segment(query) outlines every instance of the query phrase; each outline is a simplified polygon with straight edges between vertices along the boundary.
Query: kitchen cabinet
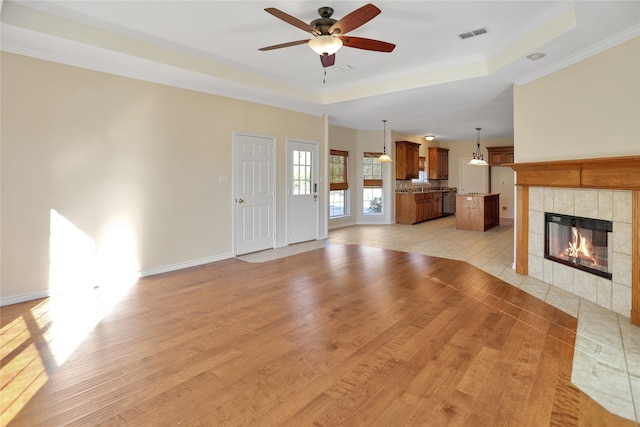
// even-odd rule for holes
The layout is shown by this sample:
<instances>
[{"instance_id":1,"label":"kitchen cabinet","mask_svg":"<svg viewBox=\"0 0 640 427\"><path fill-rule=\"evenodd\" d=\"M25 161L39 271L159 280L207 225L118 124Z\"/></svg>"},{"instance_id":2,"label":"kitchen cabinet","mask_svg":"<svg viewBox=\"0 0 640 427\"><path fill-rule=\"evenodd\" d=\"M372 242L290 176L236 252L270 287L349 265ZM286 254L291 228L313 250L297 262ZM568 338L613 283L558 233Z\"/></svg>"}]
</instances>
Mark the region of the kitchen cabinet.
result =
<instances>
[{"instance_id":1,"label":"kitchen cabinet","mask_svg":"<svg viewBox=\"0 0 640 427\"><path fill-rule=\"evenodd\" d=\"M420 144L407 141L396 141L396 179L402 180L417 179L419 178L419 150Z\"/></svg>"},{"instance_id":2,"label":"kitchen cabinet","mask_svg":"<svg viewBox=\"0 0 640 427\"><path fill-rule=\"evenodd\" d=\"M500 166L507 163L514 163L514 146L502 146L500 147L487 147L488 155L488 160L489 166Z\"/></svg>"},{"instance_id":3,"label":"kitchen cabinet","mask_svg":"<svg viewBox=\"0 0 640 427\"><path fill-rule=\"evenodd\" d=\"M428 179L433 180L448 180L448 149L437 147L428 147Z\"/></svg>"},{"instance_id":4,"label":"kitchen cabinet","mask_svg":"<svg viewBox=\"0 0 640 427\"><path fill-rule=\"evenodd\" d=\"M396 224L414 224L436 218L442 217L442 191L432 191L423 193L396 193Z\"/></svg>"},{"instance_id":5,"label":"kitchen cabinet","mask_svg":"<svg viewBox=\"0 0 640 427\"><path fill-rule=\"evenodd\" d=\"M485 231L499 225L499 194L494 193L488 194L463 194L457 195L456 229L474 231Z\"/></svg>"}]
</instances>

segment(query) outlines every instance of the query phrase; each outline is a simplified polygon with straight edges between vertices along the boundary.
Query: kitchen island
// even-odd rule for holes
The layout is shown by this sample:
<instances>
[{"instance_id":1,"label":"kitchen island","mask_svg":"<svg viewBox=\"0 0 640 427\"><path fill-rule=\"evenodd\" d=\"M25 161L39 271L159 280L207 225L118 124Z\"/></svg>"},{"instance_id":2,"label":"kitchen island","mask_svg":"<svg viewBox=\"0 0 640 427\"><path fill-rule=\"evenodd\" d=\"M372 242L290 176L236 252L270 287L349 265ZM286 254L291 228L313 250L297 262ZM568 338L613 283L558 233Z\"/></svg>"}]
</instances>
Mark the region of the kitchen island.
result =
<instances>
[{"instance_id":1,"label":"kitchen island","mask_svg":"<svg viewBox=\"0 0 640 427\"><path fill-rule=\"evenodd\" d=\"M455 188L448 189L433 189L396 191L396 224L414 224L433 219L439 218L445 215L450 215L455 213ZM446 207L443 203L446 202Z\"/></svg>"},{"instance_id":2,"label":"kitchen island","mask_svg":"<svg viewBox=\"0 0 640 427\"><path fill-rule=\"evenodd\" d=\"M499 210L500 204L499 199L500 193L490 193L488 194L460 194L456 196L456 203L457 207L456 218L456 229L474 231L485 231L499 225L500 214Z\"/></svg>"}]
</instances>

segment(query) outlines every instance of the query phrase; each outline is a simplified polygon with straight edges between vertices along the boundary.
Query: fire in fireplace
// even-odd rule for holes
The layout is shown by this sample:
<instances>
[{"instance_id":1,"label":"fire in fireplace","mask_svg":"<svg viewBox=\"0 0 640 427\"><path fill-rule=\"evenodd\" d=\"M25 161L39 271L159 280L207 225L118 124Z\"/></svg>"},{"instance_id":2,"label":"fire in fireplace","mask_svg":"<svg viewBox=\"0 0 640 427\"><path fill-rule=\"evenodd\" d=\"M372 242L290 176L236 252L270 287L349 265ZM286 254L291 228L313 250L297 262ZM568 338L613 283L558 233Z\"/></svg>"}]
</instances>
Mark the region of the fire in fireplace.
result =
<instances>
[{"instance_id":1,"label":"fire in fireplace","mask_svg":"<svg viewBox=\"0 0 640 427\"><path fill-rule=\"evenodd\" d=\"M612 276L609 262L612 258L612 246L611 242L612 232L612 222L602 220L570 216L552 213L545 213L545 258L575 268L592 273L611 280Z\"/></svg>"}]
</instances>

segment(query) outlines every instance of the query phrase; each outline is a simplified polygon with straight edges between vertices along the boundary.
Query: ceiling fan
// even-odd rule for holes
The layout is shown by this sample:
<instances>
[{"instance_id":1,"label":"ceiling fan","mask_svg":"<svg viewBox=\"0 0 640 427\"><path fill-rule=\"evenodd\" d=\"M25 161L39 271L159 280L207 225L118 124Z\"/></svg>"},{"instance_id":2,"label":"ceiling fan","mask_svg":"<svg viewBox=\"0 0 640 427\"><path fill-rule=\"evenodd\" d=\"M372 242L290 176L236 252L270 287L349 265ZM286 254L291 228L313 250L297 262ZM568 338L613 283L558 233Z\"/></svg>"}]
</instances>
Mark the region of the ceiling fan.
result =
<instances>
[{"instance_id":1,"label":"ceiling fan","mask_svg":"<svg viewBox=\"0 0 640 427\"><path fill-rule=\"evenodd\" d=\"M331 18L334 11L332 7L322 7L317 10L321 18L314 20L308 24L276 8L266 8L265 11L282 20L313 35L313 38L289 42L260 48L260 52L304 44L308 44L319 55L323 67L328 67L334 65L336 51L343 46L366 50L382 52L392 52L396 45L386 42L365 38L346 36L347 33L361 26L380 14L381 10L372 4L368 4L353 11L339 20Z\"/></svg>"}]
</instances>

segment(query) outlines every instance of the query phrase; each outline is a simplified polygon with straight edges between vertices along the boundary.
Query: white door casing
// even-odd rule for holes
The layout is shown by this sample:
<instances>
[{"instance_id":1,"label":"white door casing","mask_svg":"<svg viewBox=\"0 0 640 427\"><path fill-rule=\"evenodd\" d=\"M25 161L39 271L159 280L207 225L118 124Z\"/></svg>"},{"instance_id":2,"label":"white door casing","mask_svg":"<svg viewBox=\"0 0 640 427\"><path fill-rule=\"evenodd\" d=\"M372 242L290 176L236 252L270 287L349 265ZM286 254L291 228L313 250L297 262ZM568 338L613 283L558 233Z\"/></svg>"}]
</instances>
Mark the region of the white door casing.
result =
<instances>
[{"instance_id":1,"label":"white door casing","mask_svg":"<svg viewBox=\"0 0 640 427\"><path fill-rule=\"evenodd\" d=\"M235 175L235 233L236 255L244 254L273 248L275 239L275 167L276 141L275 137L238 133L234 133Z\"/></svg>"},{"instance_id":2,"label":"white door casing","mask_svg":"<svg viewBox=\"0 0 640 427\"><path fill-rule=\"evenodd\" d=\"M294 140L288 140L288 159L287 163L288 197L287 203L288 209L288 240L289 244L313 240L317 240L318 230L318 164L319 152L317 143Z\"/></svg>"}]
</instances>

